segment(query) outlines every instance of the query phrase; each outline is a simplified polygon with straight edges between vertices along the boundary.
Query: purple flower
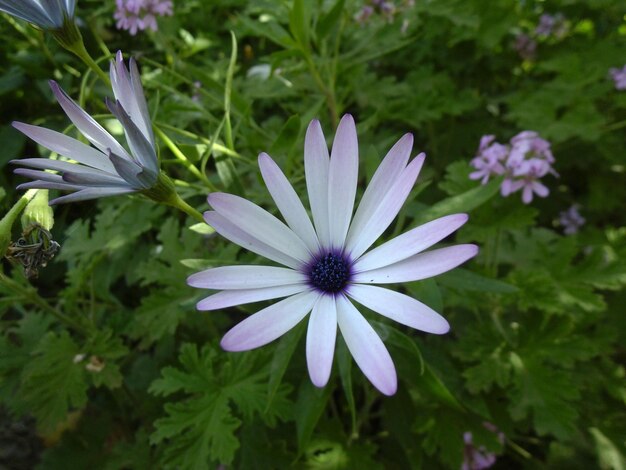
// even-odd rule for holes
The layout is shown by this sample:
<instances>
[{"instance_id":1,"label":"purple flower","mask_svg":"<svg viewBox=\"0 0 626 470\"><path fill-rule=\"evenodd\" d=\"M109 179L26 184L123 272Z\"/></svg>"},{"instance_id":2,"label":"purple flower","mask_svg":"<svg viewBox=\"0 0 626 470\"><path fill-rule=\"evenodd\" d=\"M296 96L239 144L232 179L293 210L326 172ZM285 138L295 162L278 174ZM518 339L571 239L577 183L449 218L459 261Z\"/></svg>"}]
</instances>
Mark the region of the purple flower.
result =
<instances>
[{"instance_id":1,"label":"purple flower","mask_svg":"<svg viewBox=\"0 0 626 470\"><path fill-rule=\"evenodd\" d=\"M406 134L391 148L370 182L353 217L359 165L357 134L353 118L346 114L339 124L330 156L320 124L317 120L312 121L306 132L304 154L305 174L313 222L280 168L265 152L259 156L259 165L264 181L286 224L253 203L237 196L221 193L210 194L207 199L213 210L204 214L206 222L228 240L287 267L253 266L229 266L210 269L190 276L187 282L193 287L221 290L197 303L198 310L213 310L270 299L288 297L247 318L226 333L220 344L226 351L245 351L262 346L276 339L294 327L310 313L306 344L306 354L309 374L314 385L322 388L329 380L334 354L337 326L358 366L377 389L388 396L394 394L398 386L394 364L380 337L354 306L353 301L402 324L434 334L445 334L449 329L448 322L429 307L406 295L371 285L414 281L434 276L452 269L476 255L478 248L474 245L458 245L422 252L455 231L468 220L465 214L449 215L415 228L369 251L376 240L391 224L413 187L425 157L422 153L409 162L413 141L412 135Z\"/></svg>"},{"instance_id":2,"label":"purple flower","mask_svg":"<svg viewBox=\"0 0 626 470\"><path fill-rule=\"evenodd\" d=\"M477 171L471 173L469 178L475 180L480 179L482 184L486 184L491 176L500 175L504 174L505 170L503 164L508 154L508 148L505 146L496 142L492 143L496 137L492 135L484 135L481 139L477 156L469 162Z\"/></svg>"},{"instance_id":3,"label":"purple flower","mask_svg":"<svg viewBox=\"0 0 626 470\"><path fill-rule=\"evenodd\" d=\"M13 126L39 144L73 161L39 158L20 159L12 162L33 169L17 168L14 173L31 178L31 182L21 184L18 189L36 188L69 190L74 193L51 200L49 204L87 200L100 197L144 191L154 187L159 177L159 168L151 125L143 90L135 61L131 58L129 70L124 64L122 54L118 52L116 60L111 62L110 74L115 100L107 100L107 106L123 126L130 151L129 152L62 90L56 82L51 81L50 85L57 100L69 118L93 147L53 130L14 121ZM51 170L61 172L57 174L41 170Z\"/></svg>"},{"instance_id":4,"label":"purple flower","mask_svg":"<svg viewBox=\"0 0 626 470\"><path fill-rule=\"evenodd\" d=\"M529 36L529 34L521 33L516 36L515 40L514 47L522 59L527 60L532 60L535 58L537 45L536 41Z\"/></svg>"},{"instance_id":5,"label":"purple flower","mask_svg":"<svg viewBox=\"0 0 626 470\"><path fill-rule=\"evenodd\" d=\"M500 188L502 196L506 197L517 191L522 190L522 199L524 203L529 204L535 194L541 197L547 197L549 193L548 188L538 180L549 173L558 176L551 166L555 161L549 142L541 137L534 131L523 131L512 138L508 146L494 142L496 136L486 135L481 138L478 155L469 162L476 170L469 175L470 179L480 179L482 184L486 184L491 176L504 175L505 177Z\"/></svg>"},{"instance_id":6,"label":"purple flower","mask_svg":"<svg viewBox=\"0 0 626 470\"><path fill-rule=\"evenodd\" d=\"M621 68L610 68L609 73L615 84L615 88L618 90L626 90L626 64Z\"/></svg>"},{"instance_id":7,"label":"purple flower","mask_svg":"<svg viewBox=\"0 0 626 470\"><path fill-rule=\"evenodd\" d=\"M117 9L113 16L117 20L116 25L119 30L128 30L132 36L140 30L150 29L156 32L158 28L156 16L161 16L172 15L173 4L171 0L116 0Z\"/></svg>"},{"instance_id":8,"label":"purple flower","mask_svg":"<svg viewBox=\"0 0 626 470\"><path fill-rule=\"evenodd\" d=\"M362 24L366 23L372 15L374 13L374 9L372 6L368 5L364 5L355 16L354 18L357 23Z\"/></svg>"},{"instance_id":9,"label":"purple flower","mask_svg":"<svg viewBox=\"0 0 626 470\"><path fill-rule=\"evenodd\" d=\"M564 229L564 234L571 235L577 233L580 227L584 225L586 221L579 212L579 204L574 204L567 210L560 213L559 219L559 223Z\"/></svg>"},{"instance_id":10,"label":"purple flower","mask_svg":"<svg viewBox=\"0 0 626 470\"><path fill-rule=\"evenodd\" d=\"M73 18L75 8L76 0L0 0L0 10L18 18L22 19L43 29L50 30L54 30L63 28L67 20Z\"/></svg>"},{"instance_id":11,"label":"purple flower","mask_svg":"<svg viewBox=\"0 0 626 470\"><path fill-rule=\"evenodd\" d=\"M489 468L495 464L497 455L495 453L487 451L484 446L476 447L473 443L473 437L471 432L466 432L463 436L464 444L464 457L461 470L483 470ZM504 441L504 434L498 433L499 440L503 443ZM492 430L489 426L496 427L489 423L484 423L486 428ZM497 432L496 428L493 432Z\"/></svg>"},{"instance_id":12,"label":"purple flower","mask_svg":"<svg viewBox=\"0 0 626 470\"><path fill-rule=\"evenodd\" d=\"M535 32L538 36L547 37L552 36L559 38L563 37L567 32L567 24L564 16L561 12L554 15L545 13L540 16L538 27L537 25Z\"/></svg>"},{"instance_id":13,"label":"purple flower","mask_svg":"<svg viewBox=\"0 0 626 470\"><path fill-rule=\"evenodd\" d=\"M538 181L542 177L546 175L550 170L550 165L544 160L534 158L532 159L523 161L513 169L512 176L519 179L513 179L509 178L504 181L501 190L503 197L522 189L522 200L526 205L533 201L533 194L537 194L540 197L546 197L550 194L547 187Z\"/></svg>"}]
</instances>

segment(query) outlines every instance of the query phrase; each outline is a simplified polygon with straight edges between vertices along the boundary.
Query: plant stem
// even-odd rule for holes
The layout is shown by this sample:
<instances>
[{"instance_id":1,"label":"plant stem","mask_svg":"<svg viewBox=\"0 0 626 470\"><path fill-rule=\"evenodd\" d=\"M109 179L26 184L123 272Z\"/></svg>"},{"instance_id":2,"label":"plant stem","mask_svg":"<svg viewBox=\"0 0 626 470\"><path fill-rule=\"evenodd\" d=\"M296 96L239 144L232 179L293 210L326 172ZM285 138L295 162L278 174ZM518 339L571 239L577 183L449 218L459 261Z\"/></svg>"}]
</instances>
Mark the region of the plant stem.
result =
<instances>
[{"instance_id":1,"label":"plant stem","mask_svg":"<svg viewBox=\"0 0 626 470\"><path fill-rule=\"evenodd\" d=\"M311 74L318 87L326 97L327 104L330 113L333 126L336 128L338 121L338 114L335 96L331 88L327 87L322 79L308 51L302 50Z\"/></svg>"},{"instance_id":2,"label":"plant stem","mask_svg":"<svg viewBox=\"0 0 626 470\"><path fill-rule=\"evenodd\" d=\"M180 160L187 169L195 176L199 179L212 191L217 191L214 186L202 172L194 165L189 160L173 141L160 129L156 126L153 126L155 132L170 150L178 160Z\"/></svg>"},{"instance_id":3,"label":"plant stem","mask_svg":"<svg viewBox=\"0 0 626 470\"><path fill-rule=\"evenodd\" d=\"M240 154L235 151L228 148L216 142L213 143L212 141L204 137L198 135L194 133L181 129L175 127L165 123L159 122L155 124L169 131L175 132L186 137L192 138L201 142L208 145L212 145L213 149L219 152L232 157L240 159L245 159Z\"/></svg>"},{"instance_id":4,"label":"plant stem","mask_svg":"<svg viewBox=\"0 0 626 470\"><path fill-rule=\"evenodd\" d=\"M21 294L26 303L32 304L41 308L55 317L60 321L70 327L82 333L88 333L85 327L76 321L62 313L51 305L36 292L34 288L26 288L17 282L0 272L0 282L10 288L14 292Z\"/></svg>"},{"instance_id":5,"label":"plant stem","mask_svg":"<svg viewBox=\"0 0 626 470\"><path fill-rule=\"evenodd\" d=\"M182 211L191 216L200 222L206 225L206 222L203 217L201 213L189 205L188 203L178 196L176 201L172 206L177 208Z\"/></svg>"},{"instance_id":6,"label":"plant stem","mask_svg":"<svg viewBox=\"0 0 626 470\"><path fill-rule=\"evenodd\" d=\"M110 81L109 77L100 67L94 60L91 56L86 49L82 39L74 44L70 48L68 45L68 49L72 52L84 62L106 85L110 86Z\"/></svg>"}]
</instances>

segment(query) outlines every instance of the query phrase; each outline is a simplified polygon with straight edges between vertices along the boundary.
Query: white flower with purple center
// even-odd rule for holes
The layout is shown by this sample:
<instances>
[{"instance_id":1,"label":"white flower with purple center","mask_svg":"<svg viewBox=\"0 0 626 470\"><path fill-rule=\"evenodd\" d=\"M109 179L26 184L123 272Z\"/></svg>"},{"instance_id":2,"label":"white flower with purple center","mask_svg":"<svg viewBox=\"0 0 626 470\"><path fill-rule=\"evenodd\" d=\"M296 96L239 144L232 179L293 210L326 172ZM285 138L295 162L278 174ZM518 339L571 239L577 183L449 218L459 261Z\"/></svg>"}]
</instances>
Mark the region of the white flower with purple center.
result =
<instances>
[{"instance_id":1,"label":"white flower with purple center","mask_svg":"<svg viewBox=\"0 0 626 470\"><path fill-rule=\"evenodd\" d=\"M61 133L45 128L18 122L13 123L14 127L42 146L70 160L39 158L27 158L11 162L28 168L16 168L15 173L34 180L20 185L18 189L32 188L68 190L74 193L51 200L49 204L79 201L108 196L151 190L159 182L159 167L151 124L140 78L135 61L131 58L128 70L124 64L122 54L118 52L116 60L111 62L110 77L116 101L107 99L107 105L123 127L130 151L125 148L61 89L56 82L51 81L50 85L58 102L75 126L93 146L92 147ZM53 170L61 173L51 173L44 170Z\"/></svg>"},{"instance_id":2,"label":"white flower with purple center","mask_svg":"<svg viewBox=\"0 0 626 470\"><path fill-rule=\"evenodd\" d=\"M171 16L173 12L173 5L171 0L116 0L116 4L117 8L114 14L117 28L121 30L128 30L131 35L135 35L140 30L150 29L153 31L158 31L157 16Z\"/></svg>"},{"instance_id":3,"label":"white flower with purple center","mask_svg":"<svg viewBox=\"0 0 626 470\"><path fill-rule=\"evenodd\" d=\"M306 343L306 354L309 373L313 384L319 387L325 386L330 376L338 327L355 361L374 386L387 396L396 392L397 380L394 364L380 337L353 304L352 300L397 322L429 333L444 334L449 330L448 322L428 306L406 295L373 285L415 281L435 276L452 269L476 255L478 248L472 244L458 245L422 252L460 228L468 220L465 214L449 215L415 228L373 249L369 249L395 218L413 187L425 158L422 153L409 162L413 141L412 135L406 134L390 150L370 182L353 217L359 165L357 134L353 118L346 114L339 124L330 156L320 124L316 119L309 125L305 139L305 174L313 222L286 177L272 159L264 152L258 157L262 177L286 224L260 207L238 196L221 193L210 194L207 199L213 210L204 214L206 222L225 238L253 252L285 266L228 266L209 269L188 277L188 285L221 291L200 301L196 308L206 311L277 298L286 298L252 315L228 331L220 343L226 351L244 351L262 346L276 339L294 327L310 313Z\"/></svg>"},{"instance_id":4,"label":"white flower with purple center","mask_svg":"<svg viewBox=\"0 0 626 470\"><path fill-rule=\"evenodd\" d=\"M621 68L610 68L609 73L614 82L616 90L626 90L626 64Z\"/></svg>"},{"instance_id":5,"label":"white flower with purple center","mask_svg":"<svg viewBox=\"0 0 626 470\"><path fill-rule=\"evenodd\" d=\"M74 17L74 13L76 0L0 0L0 10L16 17L24 20L43 29L52 30L63 28L66 22Z\"/></svg>"}]
</instances>

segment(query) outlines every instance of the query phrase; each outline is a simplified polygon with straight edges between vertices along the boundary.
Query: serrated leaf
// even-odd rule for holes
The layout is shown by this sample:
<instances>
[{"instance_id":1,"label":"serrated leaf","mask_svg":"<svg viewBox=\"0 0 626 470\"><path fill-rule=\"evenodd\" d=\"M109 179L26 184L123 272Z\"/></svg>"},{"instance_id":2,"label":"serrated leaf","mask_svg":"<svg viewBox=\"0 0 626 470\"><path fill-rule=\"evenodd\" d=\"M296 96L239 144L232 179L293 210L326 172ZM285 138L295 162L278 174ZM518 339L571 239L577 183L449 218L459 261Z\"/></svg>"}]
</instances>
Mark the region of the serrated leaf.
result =
<instances>
[{"instance_id":1,"label":"serrated leaf","mask_svg":"<svg viewBox=\"0 0 626 470\"><path fill-rule=\"evenodd\" d=\"M572 402L579 397L579 390L577 384L573 383L569 374L553 368L549 368L534 360L525 360L516 354L512 354L512 365L515 372L514 387L511 397L509 408L513 418L518 420L531 415L535 428L540 435L552 434L560 439L565 439L572 435L575 429L575 422L579 414Z\"/></svg>"},{"instance_id":2,"label":"serrated leaf","mask_svg":"<svg viewBox=\"0 0 626 470\"><path fill-rule=\"evenodd\" d=\"M20 390L20 411L31 413L37 418L39 427L45 431L51 431L66 418L71 410L83 407L87 401L87 383L83 364L78 363L74 360L81 352L78 346L66 331L56 334L51 332L44 336L34 351L34 356L25 367L22 374Z\"/></svg>"},{"instance_id":3,"label":"serrated leaf","mask_svg":"<svg viewBox=\"0 0 626 470\"><path fill-rule=\"evenodd\" d=\"M275 404L266 415L262 415L267 397L265 381L268 375L267 368L260 368L253 352L229 357L229 361L216 368L218 355L214 349L207 345L199 352L194 344L184 344L181 348L179 359L184 369L167 367L162 370L162 377L153 382L149 390L152 394L166 396L181 392L185 393L186 397L165 405L166 416L155 421L155 431L151 437L151 443L158 444L167 440L167 445L163 447L164 462L175 467L198 469L206 468L211 463L231 464L239 445L236 433L242 421L233 415L233 404L250 420L255 413L261 414L270 425L275 418L284 417L285 390L279 391L275 399Z\"/></svg>"}]
</instances>

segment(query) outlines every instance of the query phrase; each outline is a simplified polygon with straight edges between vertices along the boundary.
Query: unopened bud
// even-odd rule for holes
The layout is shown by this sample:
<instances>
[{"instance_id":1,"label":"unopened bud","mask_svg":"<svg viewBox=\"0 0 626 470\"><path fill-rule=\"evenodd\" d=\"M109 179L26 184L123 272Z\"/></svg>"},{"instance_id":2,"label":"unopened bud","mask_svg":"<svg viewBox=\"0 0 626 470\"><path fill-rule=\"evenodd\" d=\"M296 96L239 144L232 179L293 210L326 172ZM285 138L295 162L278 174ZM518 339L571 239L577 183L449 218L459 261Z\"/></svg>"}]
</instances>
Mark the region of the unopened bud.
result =
<instances>
[{"instance_id":1,"label":"unopened bud","mask_svg":"<svg viewBox=\"0 0 626 470\"><path fill-rule=\"evenodd\" d=\"M53 210L48 203L48 190L39 190L25 208L21 218L21 222L23 230L26 230L33 225L38 225L49 231L52 227L54 223L54 217Z\"/></svg>"}]
</instances>

